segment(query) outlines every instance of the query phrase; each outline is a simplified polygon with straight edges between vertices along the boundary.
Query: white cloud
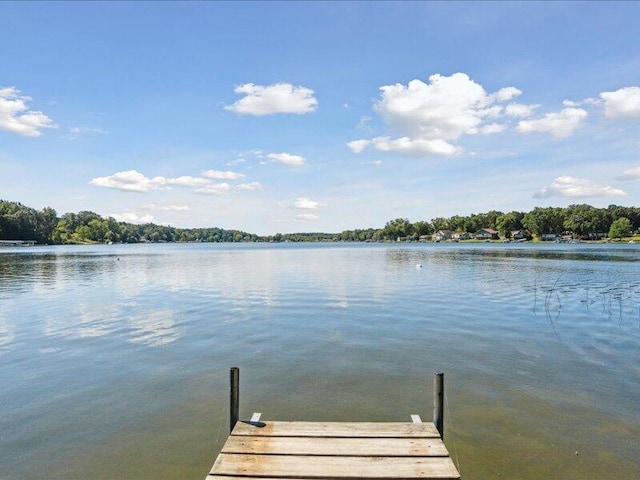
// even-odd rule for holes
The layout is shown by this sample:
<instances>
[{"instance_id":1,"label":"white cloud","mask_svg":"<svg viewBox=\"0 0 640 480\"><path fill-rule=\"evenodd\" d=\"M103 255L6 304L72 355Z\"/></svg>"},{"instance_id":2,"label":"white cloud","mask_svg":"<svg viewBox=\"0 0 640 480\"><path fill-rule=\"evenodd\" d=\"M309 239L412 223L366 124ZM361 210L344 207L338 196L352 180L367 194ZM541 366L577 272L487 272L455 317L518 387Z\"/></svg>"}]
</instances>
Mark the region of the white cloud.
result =
<instances>
[{"instance_id":1,"label":"white cloud","mask_svg":"<svg viewBox=\"0 0 640 480\"><path fill-rule=\"evenodd\" d=\"M605 115L608 118L626 117L635 118L640 118L640 87L627 87L611 92L602 92L599 97L604 101Z\"/></svg>"},{"instance_id":2,"label":"white cloud","mask_svg":"<svg viewBox=\"0 0 640 480\"><path fill-rule=\"evenodd\" d=\"M534 198L562 197L571 198L600 197L614 197L627 195L625 191L613 187L594 184L591 180L577 178L570 176L559 176L550 185L534 195Z\"/></svg>"},{"instance_id":3,"label":"white cloud","mask_svg":"<svg viewBox=\"0 0 640 480\"><path fill-rule=\"evenodd\" d=\"M516 128L519 133L528 134L534 132L547 132L558 138L562 138L570 136L582 123L587 116L587 112L583 109L579 108L566 108L559 112L549 113L542 118L533 120L524 120L519 122Z\"/></svg>"},{"instance_id":4,"label":"white cloud","mask_svg":"<svg viewBox=\"0 0 640 480\"><path fill-rule=\"evenodd\" d=\"M189 187L196 187L205 186L211 182L207 179L199 177L185 176L179 176L181 177L169 178L165 179L167 185L173 185Z\"/></svg>"},{"instance_id":5,"label":"white cloud","mask_svg":"<svg viewBox=\"0 0 640 480\"><path fill-rule=\"evenodd\" d=\"M296 87L287 83L279 83L266 86L262 86L248 83L235 87L234 92L240 94L245 94L246 96L230 106L226 106L225 109L231 111L241 114L260 116L281 113L303 114L315 111L318 104L317 100L314 96L314 91L308 88L300 86Z\"/></svg>"},{"instance_id":6,"label":"white cloud","mask_svg":"<svg viewBox=\"0 0 640 480\"><path fill-rule=\"evenodd\" d=\"M480 130L481 135L482 134L491 134L503 132L507 127L507 125L503 124L491 123L493 124L488 124L483 126Z\"/></svg>"},{"instance_id":7,"label":"white cloud","mask_svg":"<svg viewBox=\"0 0 640 480\"><path fill-rule=\"evenodd\" d=\"M166 177L158 176L150 179L134 169L128 171L118 172L110 176L93 178L89 183L94 186L117 189L122 191L147 192L155 190L168 189L172 186L189 187L194 188L194 192L209 195L223 195L231 190L232 186L228 182L213 183L211 179L226 180L237 180L242 179L246 176L237 172L209 170L202 173L202 177L185 176L173 177ZM259 182L250 182L236 185L235 189L241 191L252 191L264 188ZM188 210L187 206L158 206L154 204L146 204L141 208L164 210Z\"/></svg>"},{"instance_id":8,"label":"white cloud","mask_svg":"<svg viewBox=\"0 0 640 480\"><path fill-rule=\"evenodd\" d=\"M635 167L635 168L624 170L622 175L615 178L618 180L627 181L632 180L636 180L640 179L640 167Z\"/></svg>"},{"instance_id":9,"label":"white cloud","mask_svg":"<svg viewBox=\"0 0 640 480\"><path fill-rule=\"evenodd\" d=\"M532 115L534 110L540 106L536 104L528 105L516 103L512 103L505 107L505 111L506 115L510 117L521 118L526 118Z\"/></svg>"},{"instance_id":10,"label":"white cloud","mask_svg":"<svg viewBox=\"0 0 640 480\"><path fill-rule=\"evenodd\" d=\"M238 180L242 179L246 176L243 174L231 171L226 171L208 170L204 172L203 171L202 176L213 179L222 180Z\"/></svg>"},{"instance_id":11,"label":"white cloud","mask_svg":"<svg viewBox=\"0 0 640 480\"><path fill-rule=\"evenodd\" d=\"M356 124L356 129L369 132L372 130L371 125L372 118L366 115L361 117L357 125Z\"/></svg>"},{"instance_id":12,"label":"white cloud","mask_svg":"<svg viewBox=\"0 0 640 480\"><path fill-rule=\"evenodd\" d=\"M462 149L442 139L427 139L403 137L392 140L388 137L376 137L370 141L378 151L387 152L395 151L409 155L416 156L438 155L439 156L451 156L461 152Z\"/></svg>"},{"instance_id":13,"label":"white cloud","mask_svg":"<svg viewBox=\"0 0 640 480\"><path fill-rule=\"evenodd\" d=\"M303 197L299 197L294 203L293 207L300 209L317 209L321 207L325 207L326 205L308 198Z\"/></svg>"},{"instance_id":14,"label":"white cloud","mask_svg":"<svg viewBox=\"0 0 640 480\"><path fill-rule=\"evenodd\" d=\"M252 182L248 183L245 183L236 185L235 188L236 190L245 191L254 191L263 189L263 185L258 182Z\"/></svg>"},{"instance_id":15,"label":"white cloud","mask_svg":"<svg viewBox=\"0 0 640 480\"><path fill-rule=\"evenodd\" d=\"M224 182L223 183L209 184L195 190L195 192L202 194L209 195L223 195L229 191L231 187L228 183Z\"/></svg>"},{"instance_id":16,"label":"white cloud","mask_svg":"<svg viewBox=\"0 0 640 480\"><path fill-rule=\"evenodd\" d=\"M109 133L103 129L92 127L72 127L67 135L67 139L74 140L82 136L93 135L103 135Z\"/></svg>"},{"instance_id":17,"label":"white cloud","mask_svg":"<svg viewBox=\"0 0 640 480\"><path fill-rule=\"evenodd\" d=\"M152 210L173 211L188 211L189 207L185 205L159 205L152 203L141 204L139 208L146 210Z\"/></svg>"},{"instance_id":18,"label":"white cloud","mask_svg":"<svg viewBox=\"0 0 640 480\"><path fill-rule=\"evenodd\" d=\"M271 153L266 156L275 163L281 163L294 166L298 166L302 165L306 162L303 157L296 155L292 155L288 153Z\"/></svg>"},{"instance_id":19,"label":"white cloud","mask_svg":"<svg viewBox=\"0 0 640 480\"><path fill-rule=\"evenodd\" d=\"M503 102L508 101L522 94L522 91L514 87L506 87L501 89L497 92L489 96L492 102L494 101Z\"/></svg>"},{"instance_id":20,"label":"white cloud","mask_svg":"<svg viewBox=\"0 0 640 480\"><path fill-rule=\"evenodd\" d=\"M448 77L436 73L429 77L429 84L417 79L409 82L406 86L402 84L388 85L380 87L382 93L379 101L375 104L375 109L399 137L394 139L388 136L381 136L368 141L364 139L352 141L347 144L357 154L370 145L380 151L390 152L395 151L414 156L451 156L459 153L463 150L452 142L464 135L495 133L504 129L494 122L487 121L502 116L504 107L498 103L508 101L521 94L520 90L514 87L503 88L492 94L488 94L482 86L472 80L465 73L456 73Z\"/></svg>"},{"instance_id":21,"label":"white cloud","mask_svg":"<svg viewBox=\"0 0 640 480\"><path fill-rule=\"evenodd\" d=\"M362 139L358 139L360 140L355 140L347 143L347 146L355 153L359 153L363 151L371 142L370 140Z\"/></svg>"},{"instance_id":22,"label":"white cloud","mask_svg":"<svg viewBox=\"0 0 640 480\"><path fill-rule=\"evenodd\" d=\"M227 166L234 166L245 162L246 160L243 158L238 158L238 159L230 161L227 164Z\"/></svg>"},{"instance_id":23,"label":"white cloud","mask_svg":"<svg viewBox=\"0 0 640 480\"><path fill-rule=\"evenodd\" d=\"M113 213L106 215L109 217L113 217L116 221L123 222L138 224L150 223L154 223L154 217L151 215L145 215L141 216L136 213L132 210L126 210L121 213Z\"/></svg>"},{"instance_id":24,"label":"white cloud","mask_svg":"<svg viewBox=\"0 0 640 480\"><path fill-rule=\"evenodd\" d=\"M42 135L41 129L48 128L58 128L49 117L42 112L30 110L27 104L32 98L20 95L20 91L13 87L0 88L0 129L1 129L24 136L35 137Z\"/></svg>"},{"instance_id":25,"label":"white cloud","mask_svg":"<svg viewBox=\"0 0 640 480\"><path fill-rule=\"evenodd\" d=\"M135 170L116 172L115 174L107 177L96 177L89 182L90 184L98 187L111 188L125 191L144 192L165 188L167 184L166 178L158 176L150 179L139 172Z\"/></svg>"},{"instance_id":26,"label":"white cloud","mask_svg":"<svg viewBox=\"0 0 640 480\"><path fill-rule=\"evenodd\" d=\"M582 103L569 100L565 100L561 103L566 107L569 107L576 108L581 106L581 104Z\"/></svg>"}]
</instances>

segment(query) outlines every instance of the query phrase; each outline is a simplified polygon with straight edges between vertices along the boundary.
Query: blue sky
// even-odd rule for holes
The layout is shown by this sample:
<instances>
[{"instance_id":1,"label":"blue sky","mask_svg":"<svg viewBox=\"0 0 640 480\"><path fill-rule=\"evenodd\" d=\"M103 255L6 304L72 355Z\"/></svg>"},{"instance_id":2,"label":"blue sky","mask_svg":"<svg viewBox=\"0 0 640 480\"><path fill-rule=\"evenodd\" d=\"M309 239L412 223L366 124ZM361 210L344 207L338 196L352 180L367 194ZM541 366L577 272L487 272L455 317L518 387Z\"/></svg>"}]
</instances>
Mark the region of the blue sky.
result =
<instances>
[{"instance_id":1,"label":"blue sky","mask_svg":"<svg viewBox=\"0 0 640 480\"><path fill-rule=\"evenodd\" d=\"M53 207L59 214L89 210L130 222L152 222L181 227L219 226L262 234L308 231L334 232L354 228L381 227L392 218L405 217L413 221L498 210L529 210L537 206L564 206L574 203L640 205L640 3L588 3L254 2L114 2L0 2L0 197L36 208Z\"/></svg>"}]
</instances>

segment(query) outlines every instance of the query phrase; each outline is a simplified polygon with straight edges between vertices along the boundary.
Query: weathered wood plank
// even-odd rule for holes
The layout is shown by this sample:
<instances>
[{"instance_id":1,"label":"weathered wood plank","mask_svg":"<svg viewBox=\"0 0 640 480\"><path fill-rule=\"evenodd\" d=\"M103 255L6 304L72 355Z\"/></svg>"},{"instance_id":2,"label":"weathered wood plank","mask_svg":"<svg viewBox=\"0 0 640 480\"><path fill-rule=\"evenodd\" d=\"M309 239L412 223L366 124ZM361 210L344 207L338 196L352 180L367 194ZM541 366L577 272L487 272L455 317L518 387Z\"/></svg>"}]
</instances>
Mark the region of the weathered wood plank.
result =
<instances>
[{"instance_id":1,"label":"weathered wood plank","mask_svg":"<svg viewBox=\"0 0 640 480\"><path fill-rule=\"evenodd\" d=\"M372 479L398 478L407 479L460 479L459 475L453 463L449 457L338 457L316 456L258 455L227 454L221 453L216 461L211 473L219 475L235 476L313 478L349 478Z\"/></svg>"},{"instance_id":2,"label":"weathered wood plank","mask_svg":"<svg viewBox=\"0 0 640 480\"><path fill-rule=\"evenodd\" d=\"M265 422L263 426L257 426L242 422L238 422L231 435L281 436L316 437L324 437L367 438L371 437L402 438L440 438L439 432L432 423L399 423L389 422L383 423L359 422Z\"/></svg>"},{"instance_id":3,"label":"weathered wood plank","mask_svg":"<svg viewBox=\"0 0 640 480\"><path fill-rule=\"evenodd\" d=\"M376 438L288 437L238 436L230 436L222 449L222 453L301 455L367 456L384 456L397 457L420 456L449 456L448 452L445 446L439 438Z\"/></svg>"}]
</instances>

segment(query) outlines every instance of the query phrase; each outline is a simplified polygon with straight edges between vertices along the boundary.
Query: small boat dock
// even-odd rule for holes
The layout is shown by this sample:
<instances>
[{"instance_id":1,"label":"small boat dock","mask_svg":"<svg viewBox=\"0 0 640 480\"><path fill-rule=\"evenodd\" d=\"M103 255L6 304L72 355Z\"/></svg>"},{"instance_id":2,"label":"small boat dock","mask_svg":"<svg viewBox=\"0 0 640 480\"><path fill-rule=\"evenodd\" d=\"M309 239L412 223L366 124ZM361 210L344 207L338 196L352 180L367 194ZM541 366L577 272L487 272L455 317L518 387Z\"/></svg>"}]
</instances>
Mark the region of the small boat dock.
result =
<instances>
[{"instance_id":1,"label":"small boat dock","mask_svg":"<svg viewBox=\"0 0 640 480\"><path fill-rule=\"evenodd\" d=\"M434 390L434 423L423 422L418 415L411 415L411 422L309 422L261 421L261 414L255 412L250 421L238 421L238 370L231 369L231 433L205 480L292 479L460 479L460 475L453 462L442 440L442 410L437 407L442 404L442 391ZM434 377L434 387L442 386L442 376Z\"/></svg>"}]
</instances>

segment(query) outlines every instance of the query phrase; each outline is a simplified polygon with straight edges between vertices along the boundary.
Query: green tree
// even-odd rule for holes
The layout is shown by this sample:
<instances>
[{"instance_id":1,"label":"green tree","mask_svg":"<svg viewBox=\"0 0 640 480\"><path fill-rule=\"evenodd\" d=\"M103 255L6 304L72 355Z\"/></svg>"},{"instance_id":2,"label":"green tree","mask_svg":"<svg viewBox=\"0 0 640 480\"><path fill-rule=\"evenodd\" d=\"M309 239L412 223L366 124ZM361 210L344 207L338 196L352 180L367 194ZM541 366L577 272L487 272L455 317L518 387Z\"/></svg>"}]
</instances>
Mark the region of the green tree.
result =
<instances>
[{"instance_id":1,"label":"green tree","mask_svg":"<svg viewBox=\"0 0 640 480\"><path fill-rule=\"evenodd\" d=\"M420 236L425 235L429 235L433 233L432 225L428 222L424 221L418 221L413 224L413 229L414 235Z\"/></svg>"},{"instance_id":2,"label":"green tree","mask_svg":"<svg viewBox=\"0 0 640 480\"><path fill-rule=\"evenodd\" d=\"M433 231L436 232L440 230L443 230L448 229L449 223L449 222L446 218L440 217L436 217L431 220L431 223L433 227Z\"/></svg>"},{"instance_id":3,"label":"green tree","mask_svg":"<svg viewBox=\"0 0 640 480\"><path fill-rule=\"evenodd\" d=\"M388 240L397 240L395 239L408 236L412 234L412 226L408 219L404 218L398 218L388 222L383 229L383 237Z\"/></svg>"},{"instance_id":4,"label":"green tree","mask_svg":"<svg viewBox=\"0 0 640 480\"><path fill-rule=\"evenodd\" d=\"M592 233L603 232L607 230L604 220L604 215L597 209L589 205L583 204L578 205L570 205L567 209L567 214L564 223L565 229L574 232L580 236L587 236Z\"/></svg>"},{"instance_id":5,"label":"green tree","mask_svg":"<svg viewBox=\"0 0 640 480\"><path fill-rule=\"evenodd\" d=\"M496 223L496 228L504 238L511 238L511 231L519 229L521 226L521 220L523 216L520 212L511 212L498 216L495 223Z\"/></svg>"},{"instance_id":6,"label":"green tree","mask_svg":"<svg viewBox=\"0 0 640 480\"><path fill-rule=\"evenodd\" d=\"M632 232L632 226L631 221L625 217L621 217L612 222L608 235L611 238L616 238L621 239L625 237L631 236Z\"/></svg>"}]
</instances>

